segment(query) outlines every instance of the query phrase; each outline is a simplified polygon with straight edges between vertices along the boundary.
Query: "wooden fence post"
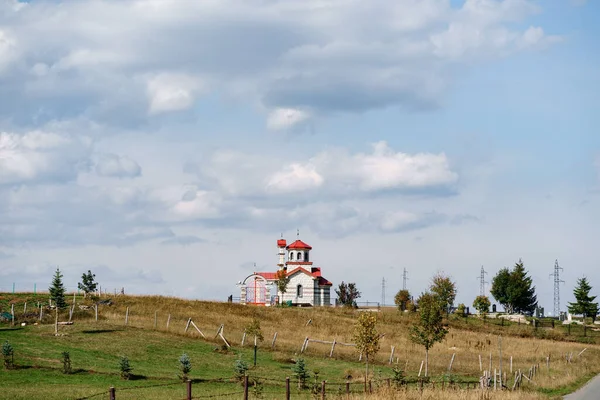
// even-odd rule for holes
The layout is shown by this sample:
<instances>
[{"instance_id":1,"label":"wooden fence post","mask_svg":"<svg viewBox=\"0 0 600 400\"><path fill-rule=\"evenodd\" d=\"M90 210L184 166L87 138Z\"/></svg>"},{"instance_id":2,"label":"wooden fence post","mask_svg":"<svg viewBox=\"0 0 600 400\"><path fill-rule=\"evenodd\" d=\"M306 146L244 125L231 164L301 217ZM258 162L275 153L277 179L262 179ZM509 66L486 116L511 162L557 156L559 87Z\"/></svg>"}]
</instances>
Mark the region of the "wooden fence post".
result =
<instances>
[{"instance_id":1,"label":"wooden fence post","mask_svg":"<svg viewBox=\"0 0 600 400\"><path fill-rule=\"evenodd\" d=\"M482 372L483 371L482 366L482 361L481 354L479 354L479 362L480 372Z\"/></svg>"},{"instance_id":2,"label":"wooden fence post","mask_svg":"<svg viewBox=\"0 0 600 400\"><path fill-rule=\"evenodd\" d=\"M451 372L456 353L453 353L448 369L448 372Z\"/></svg>"},{"instance_id":3,"label":"wooden fence post","mask_svg":"<svg viewBox=\"0 0 600 400\"><path fill-rule=\"evenodd\" d=\"M286 400L290 400L290 377L286 377Z\"/></svg>"},{"instance_id":4,"label":"wooden fence post","mask_svg":"<svg viewBox=\"0 0 600 400\"><path fill-rule=\"evenodd\" d=\"M95 304L95 321L98 321L98 306L99 305Z\"/></svg>"},{"instance_id":5,"label":"wooden fence post","mask_svg":"<svg viewBox=\"0 0 600 400\"><path fill-rule=\"evenodd\" d=\"M347 379L346 384L346 393L349 397L350 391L350 383Z\"/></svg>"},{"instance_id":6,"label":"wooden fence post","mask_svg":"<svg viewBox=\"0 0 600 400\"><path fill-rule=\"evenodd\" d=\"M115 388L114 387L110 387L109 390L109 396L110 400L116 400Z\"/></svg>"},{"instance_id":7,"label":"wooden fence post","mask_svg":"<svg viewBox=\"0 0 600 400\"><path fill-rule=\"evenodd\" d=\"M168 317L166 325L166 330L168 331L170 323L171 318L171 314L168 314Z\"/></svg>"},{"instance_id":8,"label":"wooden fence post","mask_svg":"<svg viewBox=\"0 0 600 400\"><path fill-rule=\"evenodd\" d=\"M126 325L128 325L129 313L129 307L126 308L125 324Z\"/></svg>"},{"instance_id":9,"label":"wooden fence post","mask_svg":"<svg viewBox=\"0 0 600 400\"><path fill-rule=\"evenodd\" d=\"M329 356L331 358L333 355L334 349L336 344L336 340L334 337L332 344L332 345Z\"/></svg>"},{"instance_id":10,"label":"wooden fence post","mask_svg":"<svg viewBox=\"0 0 600 400\"><path fill-rule=\"evenodd\" d=\"M277 337L277 332L275 332L272 340L272 344L271 346L273 350L275 347L275 345Z\"/></svg>"},{"instance_id":11,"label":"wooden fence post","mask_svg":"<svg viewBox=\"0 0 600 400\"><path fill-rule=\"evenodd\" d=\"M15 322L14 313L14 302L11 306L11 313L12 319L11 326L14 326L14 320Z\"/></svg>"},{"instance_id":12,"label":"wooden fence post","mask_svg":"<svg viewBox=\"0 0 600 400\"><path fill-rule=\"evenodd\" d=\"M157 329L157 311L155 311L154 318L154 329Z\"/></svg>"},{"instance_id":13,"label":"wooden fence post","mask_svg":"<svg viewBox=\"0 0 600 400\"><path fill-rule=\"evenodd\" d=\"M188 379L186 382L187 392L187 400L192 400L192 381Z\"/></svg>"},{"instance_id":14,"label":"wooden fence post","mask_svg":"<svg viewBox=\"0 0 600 400\"><path fill-rule=\"evenodd\" d=\"M39 303L38 301L38 305L40 309L40 311L39 320L42 321L43 315L43 308Z\"/></svg>"},{"instance_id":15,"label":"wooden fence post","mask_svg":"<svg viewBox=\"0 0 600 400\"><path fill-rule=\"evenodd\" d=\"M324 400L325 400L326 392L326 381L322 381L321 388L321 399Z\"/></svg>"},{"instance_id":16,"label":"wooden fence post","mask_svg":"<svg viewBox=\"0 0 600 400\"><path fill-rule=\"evenodd\" d=\"M244 400L248 400L248 375L244 375L244 389L243 398Z\"/></svg>"},{"instance_id":17,"label":"wooden fence post","mask_svg":"<svg viewBox=\"0 0 600 400\"><path fill-rule=\"evenodd\" d=\"M393 360L394 353L395 349L395 346L391 346L391 353L389 359L389 364L392 364Z\"/></svg>"}]
</instances>

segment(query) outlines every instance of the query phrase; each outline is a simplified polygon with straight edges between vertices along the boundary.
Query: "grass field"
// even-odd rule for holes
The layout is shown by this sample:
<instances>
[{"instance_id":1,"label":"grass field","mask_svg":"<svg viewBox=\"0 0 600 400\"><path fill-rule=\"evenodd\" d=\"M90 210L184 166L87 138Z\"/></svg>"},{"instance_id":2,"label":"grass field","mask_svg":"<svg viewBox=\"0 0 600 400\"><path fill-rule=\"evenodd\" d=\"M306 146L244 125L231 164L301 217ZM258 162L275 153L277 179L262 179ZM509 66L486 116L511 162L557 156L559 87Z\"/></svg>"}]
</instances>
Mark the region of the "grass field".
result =
<instances>
[{"instance_id":1,"label":"grass field","mask_svg":"<svg viewBox=\"0 0 600 400\"><path fill-rule=\"evenodd\" d=\"M117 399L185 399L185 386L177 377L178 357L185 352L192 358L193 397L223 395L219 398L241 398L241 385L233 380L235 362L239 357L252 366L253 351L248 339L244 348L240 346L244 328L255 318L259 318L265 339L259 346L257 367L249 370L250 381L258 380L261 384L250 394L275 399L282 398L283 386L305 338L351 342L353 326L358 310L303 308L259 308L234 304L192 301L163 297L112 297L112 305L99 305L99 321L95 321L93 309L74 311L74 325L60 327L60 336L54 336L54 315L47 311L42 325L33 325L39 317L37 302L45 296L2 294L0 298L0 311L8 311L14 303L17 322L26 321L27 327L0 325L0 342L8 340L15 349L16 370L0 370L0 398L21 399L76 399L99 393L98 399L108 398L106 392L110 386L117 387ZM441 381L477 382L480 375L479 355L484 368L489 368L490 352L492 356L492 370L499 367L499 333L502 333L502 365L508 376L512 356L513 371L520 369L526 371L534 364L540 364L540 371L533 383L526 383L521 391L490 393L484 398L521 399L538 399L556 396L572 390L600 371L600 347L596 344L569 342L562 329L534 331L529 327L514 326L499 328L475 319L450 321L450 332L445 340L430 351L430 374L436 390L427 385L421 394L414 385L407 390L386 392L386 379L393 376L389 362L391 345L395 346L394 364L405 370L409 381L415 379L424 356L423 349L408 341L408 329L413 321L411 316L403 315L392 309L382 309L378 314L378 329L384 336L371 373L375 394L370 398L419 398L480 399L482 394L477 389L441 391ZM363 388L364 368L353 348L337 346L333 357L329 359L330 345L311 343L304 355L310 371L318 371L318 382L326 379L329 398L344 389L346 378L351 375L352 390L358 392ZM125 381L119 378L119 356L127 356L133 368L134 380ZM75 372L69 375L61 374L61 354L69 350ZM214 337L221 323L232 350L224 350L222 340ZM186 334L184 329L190 317L208 338L203 339L192 327ZM294 388L292 398L312 398L309 390L299 392ZM455 358L450 376L447 370L453 354ZM277 339L273 351L270 344L276 331ZM60 321L68 320L68 312L60 314ZM23 304L26 300L29 311L23 315ZM546 356L550 356L550 369L546 368ZM127 327L124 318L128 307L129 315ZM82 298L77 298L77 304L87 304ZM165 326L170 313L169 331ZM551 337L559 340L546 340L539 337ZM565 358L572 353L571 363ZM595 340L587 336L584 341Z\"/></svg>"}]
</instances>

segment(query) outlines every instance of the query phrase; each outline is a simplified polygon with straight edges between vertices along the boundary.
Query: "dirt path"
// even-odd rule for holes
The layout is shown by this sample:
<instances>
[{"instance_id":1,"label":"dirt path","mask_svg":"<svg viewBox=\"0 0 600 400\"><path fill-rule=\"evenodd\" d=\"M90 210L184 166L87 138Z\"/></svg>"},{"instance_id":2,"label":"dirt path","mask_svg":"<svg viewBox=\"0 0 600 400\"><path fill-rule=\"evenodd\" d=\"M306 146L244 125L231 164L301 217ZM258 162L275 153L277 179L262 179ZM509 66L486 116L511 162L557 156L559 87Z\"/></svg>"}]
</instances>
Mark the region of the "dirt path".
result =
<instances>
[{"instance_id":1,"label":"dirt path","mask_svg":"<svg viewBox=\"0 0 600 400\"><path fill-rule=\"evenodd\" d=\"M600 375L598 375L591 380L584 386L577 391L568 395L563 397L564 400L596 400L600 398Z\"/></svg>"}]
</instances>

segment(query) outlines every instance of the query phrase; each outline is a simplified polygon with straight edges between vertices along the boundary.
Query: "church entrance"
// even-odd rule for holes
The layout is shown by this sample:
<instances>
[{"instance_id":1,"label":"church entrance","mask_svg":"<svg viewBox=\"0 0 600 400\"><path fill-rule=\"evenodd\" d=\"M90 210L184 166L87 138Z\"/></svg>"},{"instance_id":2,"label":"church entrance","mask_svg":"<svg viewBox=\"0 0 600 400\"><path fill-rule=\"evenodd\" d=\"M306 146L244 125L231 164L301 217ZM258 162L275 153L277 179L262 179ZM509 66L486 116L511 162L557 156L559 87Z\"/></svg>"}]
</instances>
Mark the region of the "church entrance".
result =
<instances>
[{"instance_id":1,"label":"church entrance","mask_svg":"<svg viewBox=\"0 0 600 400\"><path fill-rule=\"evenodd\" d=\"M266 284L266 280L259 276L252 276L251 278L246 280L246 304L265 305L267 299L266 293L267 289Z\"/></svg>"}]
</instances>

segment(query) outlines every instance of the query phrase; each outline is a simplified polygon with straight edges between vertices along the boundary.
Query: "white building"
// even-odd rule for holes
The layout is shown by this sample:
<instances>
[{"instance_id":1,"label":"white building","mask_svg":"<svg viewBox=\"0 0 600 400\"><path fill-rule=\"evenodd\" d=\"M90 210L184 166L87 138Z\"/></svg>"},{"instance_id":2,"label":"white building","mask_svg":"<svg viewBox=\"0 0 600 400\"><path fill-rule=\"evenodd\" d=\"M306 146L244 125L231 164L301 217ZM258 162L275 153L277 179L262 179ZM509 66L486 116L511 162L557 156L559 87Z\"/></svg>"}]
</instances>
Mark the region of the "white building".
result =
<instances>
[{"instance_id":1,"label":"white building","mask_svg":"<svg viewBox=\"0 0 600 400\"><path fill-rule=\"evenodd\" d=\"M279 239L277 243L279 260L278 265L279 271L284 271L290 279L286 291L283 295L278 291L275 283L277 279L277 272L255 272L239 284L241 291L241 304L271 305L281 301L300 306L331 306L331 283L321 275L321 268L313 266L310 255L312 247L299 239L287 246L286 239Z\"/></svg>"}]
</instances>

